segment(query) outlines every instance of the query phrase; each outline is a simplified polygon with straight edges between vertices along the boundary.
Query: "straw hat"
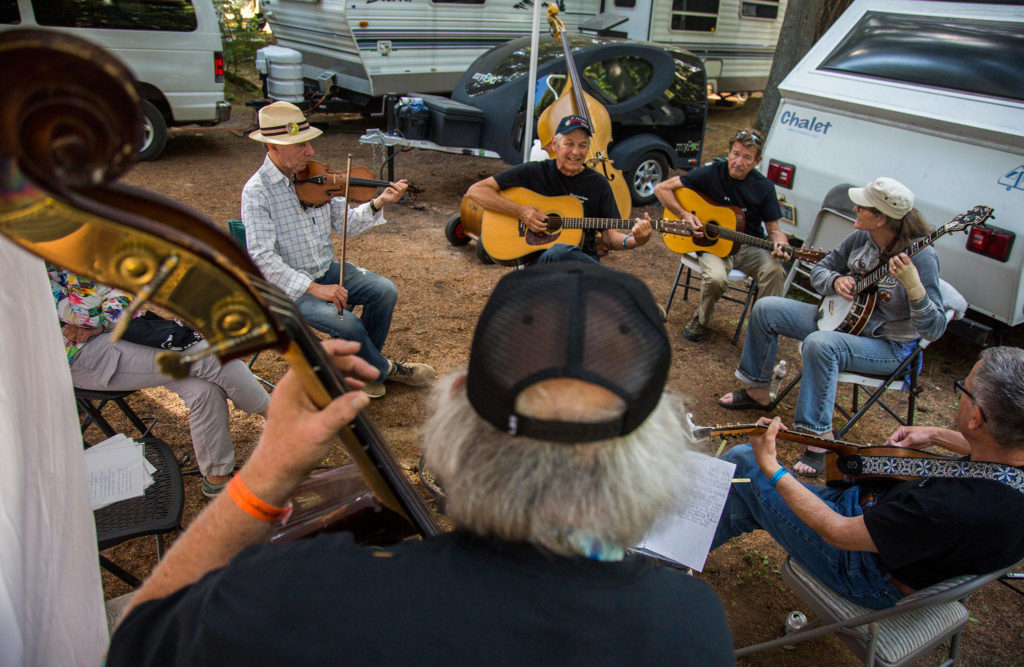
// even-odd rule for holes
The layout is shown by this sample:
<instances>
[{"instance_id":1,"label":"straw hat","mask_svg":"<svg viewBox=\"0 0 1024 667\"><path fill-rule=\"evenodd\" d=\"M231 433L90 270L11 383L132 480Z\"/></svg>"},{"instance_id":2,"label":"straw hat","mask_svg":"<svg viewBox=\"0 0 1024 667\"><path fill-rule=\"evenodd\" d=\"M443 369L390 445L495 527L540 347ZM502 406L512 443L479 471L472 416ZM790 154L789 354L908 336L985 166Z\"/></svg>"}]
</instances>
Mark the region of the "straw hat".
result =
<instances>
[{"instance_id":1,"label":"straw hat","mask_svg":"<svg viewBox=\"0 0 1024 667\"><path fill-rule=\"evenodd\" d=\"M260 142L281 145L288 145L300 143L316 138L322 134L321 130L311 126L298 107L288 102L278 101L261 108L258 115L259 129L249 134L249 138Z\"/></svg>"}]
</instances>

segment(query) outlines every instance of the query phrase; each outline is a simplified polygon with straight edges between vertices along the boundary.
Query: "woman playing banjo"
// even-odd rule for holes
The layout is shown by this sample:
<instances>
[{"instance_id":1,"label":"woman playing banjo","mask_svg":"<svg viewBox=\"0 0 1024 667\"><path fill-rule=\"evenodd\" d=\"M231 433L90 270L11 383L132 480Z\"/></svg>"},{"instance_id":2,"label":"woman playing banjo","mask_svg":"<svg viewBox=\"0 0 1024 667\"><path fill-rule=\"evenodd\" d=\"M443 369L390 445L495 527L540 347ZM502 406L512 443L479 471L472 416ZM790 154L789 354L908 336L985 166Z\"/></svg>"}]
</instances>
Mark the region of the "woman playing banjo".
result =
<instances>
[{"instance_id":1,"label":"woman playing banjo","mask_svg":"<svg viewBox=\"0 0 1024 667\"><path fill-rule=\"evenodd\" d=\"M833 407L839 371L888 375L915 349L919 339L937 340L947 325L940 294L938 257L931 245L923 248L911 259L905 251L915 239L927 235L930 228L914 205L914 194L893 178L879 177L863 188L849 188L849 197L856 207L855 231L815 266L809 277L814 288L825 297L820 314L818 306L778 297L760 299L754 306L736 376L748 386L721 397L718 404L727 409L766 409L770 406L769 387L780 335L802 340L803 373L794 416L795 427L831 439ZM812 477L824 471L824 451L809 446L793 470ZM881 275L869 290L858 291L858 278L879 270Z\"/></svg>"}]
</instances>

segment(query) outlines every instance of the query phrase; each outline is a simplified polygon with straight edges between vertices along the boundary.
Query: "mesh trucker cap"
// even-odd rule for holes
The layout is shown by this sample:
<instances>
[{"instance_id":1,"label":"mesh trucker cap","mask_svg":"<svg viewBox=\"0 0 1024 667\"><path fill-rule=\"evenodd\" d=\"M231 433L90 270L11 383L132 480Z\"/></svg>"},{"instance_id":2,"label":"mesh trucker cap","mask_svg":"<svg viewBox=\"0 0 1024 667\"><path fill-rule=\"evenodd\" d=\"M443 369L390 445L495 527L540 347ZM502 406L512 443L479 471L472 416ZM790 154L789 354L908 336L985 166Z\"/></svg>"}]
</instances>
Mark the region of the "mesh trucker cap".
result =
<instances>
[{"instance_id":1,"label":"mesh trucker cap","mask_svg":"<svg viewBox=\"0 0 1024 667\"><path fill-rule=\"evenodd\" d=\"M571 443L591 442L626 435L638 427L656 407L664 388L670 364L670 345L656 303L646 286L638 279L591 262L573 261L538 265L508 274L498 282L480 317L472 342L467 381L468 399L478 414L497 428L513 436L521 435L548 441ZM571 378L598 385L618 395L625 403L625 413L609 421L586 423L533 418L516 413L516 400L521 391L540 381L556 378Z\"/></svg>"}]
</instances>

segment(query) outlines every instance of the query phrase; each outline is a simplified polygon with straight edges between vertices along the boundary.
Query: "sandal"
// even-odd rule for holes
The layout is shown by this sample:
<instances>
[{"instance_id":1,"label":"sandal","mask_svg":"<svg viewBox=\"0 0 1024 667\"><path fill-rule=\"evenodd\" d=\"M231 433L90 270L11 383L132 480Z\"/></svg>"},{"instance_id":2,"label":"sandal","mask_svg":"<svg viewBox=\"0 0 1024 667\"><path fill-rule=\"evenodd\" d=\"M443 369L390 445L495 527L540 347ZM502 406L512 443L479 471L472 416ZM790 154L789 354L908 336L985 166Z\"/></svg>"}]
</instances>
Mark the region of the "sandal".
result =
<instances>
[{"instance_id":1,"label":"sandal","mask_svg":"<svg viewBox=\"0 0 1024 667\"><path fill-rule=\"evenodd\" d=\"M814 472L806 473L800 472L794 469L793 472L808 477L815 477L821 474L825 471L826 452L813 452L805 450L804 454L798 459L797 463L802 463L812 469Z\"/></svg>"},{"instance_id":2,"label":"sandal","mask_svg":"<svg viewBox=\"0 0 1024 667\"><path fill-rule=\"evenodd\" d=\"M771 404L763 404L755 400L747 393L746 389L741 389L730 393L731 402L724 404L721 400L717 401L720 407L731 410L739 410L754 409L766 411L771 409Z\"/></svg>"}]
</instances>

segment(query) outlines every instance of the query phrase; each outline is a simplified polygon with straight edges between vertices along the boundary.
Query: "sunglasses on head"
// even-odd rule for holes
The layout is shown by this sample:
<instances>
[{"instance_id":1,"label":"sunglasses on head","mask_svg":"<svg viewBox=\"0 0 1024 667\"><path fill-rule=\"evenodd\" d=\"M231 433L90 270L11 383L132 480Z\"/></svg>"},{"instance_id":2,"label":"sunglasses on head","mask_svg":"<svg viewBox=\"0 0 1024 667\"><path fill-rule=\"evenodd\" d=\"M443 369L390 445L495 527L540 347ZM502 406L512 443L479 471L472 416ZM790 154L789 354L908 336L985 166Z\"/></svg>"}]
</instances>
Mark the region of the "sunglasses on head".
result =
<instances>
[{"instance_id":1,"label":"sunglasses on head","mask_svg":"<svg viewBox=\"0 0 1024 667\"><path fill-rule=\"evenodd\" d=\"M736 133L731 141L741 141L748 140L758 146L762 146L763 140L760 136L752 132L743 130Z\"/></svg>"}]
</instances>

